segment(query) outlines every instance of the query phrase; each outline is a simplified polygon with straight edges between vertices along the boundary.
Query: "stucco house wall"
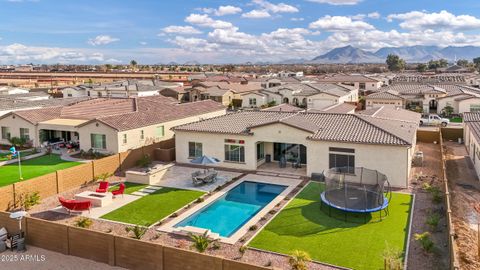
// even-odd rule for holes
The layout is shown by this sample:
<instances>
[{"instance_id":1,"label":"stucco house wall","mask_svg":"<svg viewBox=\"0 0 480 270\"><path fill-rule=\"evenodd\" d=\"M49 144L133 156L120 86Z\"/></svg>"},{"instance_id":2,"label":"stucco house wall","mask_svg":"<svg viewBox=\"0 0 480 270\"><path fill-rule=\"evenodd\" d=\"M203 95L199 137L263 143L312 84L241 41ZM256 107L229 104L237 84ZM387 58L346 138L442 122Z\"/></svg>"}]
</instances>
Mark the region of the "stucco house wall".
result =
<instances>
[{"instance_id":1,"label":"stucco house wall","mask_svg":"<svg viewBox=\"0 0 480 270\"><path fill-rule=\"evenodd\" d=\"M0 119L0 128L3 127L8 127L10 130L11 137L20 137L20 128L28 128L29 130L29 134L30 140L32 140L34 146L38 146L38 134L37 130L35 126L29 122L17 116L10 115L2 119ZM1 134L0 135L0 144L2 144L9 145L10 143L8 139L2 139Z\"/></svg>"},{"instance_id":2,"label":"stucco house wall","mask_svg":"<svg viewBox=\"0 0 480 270\"><path fill-rule=\"evenodd\" d=\"M188 142L195 142L202 143L203 155L215 157L221 160L218 166L230 168L250 170L256 170L257 166L261 165L263 161L256 162L256 144L259 142L272 142L302 144L306 146L307 150L307 175L309 176L313 173L320 173L329 168L329 147L333 147L350 148L355 149L355 166L378 170L386 175L389 179L391 185L395 187L406 187L408 182L408 177L410 172L411 156L413 154L410 147L400 146L377 145L365 144L343 143L307 140L306 138L311 133L282 124L272 124L267 126L252 128L253 136L245 135L236 135L196 132L176 131L175 135L176 145L176 154L177 162L182 163L189 163L191 159L188 156ZM225 139L244 140L245 154L245 162L241 163L235 163L224 161L224 149ZM266 144L265 150L265 154L271 154L273 151L271 144Z\"/></svg>"}]
</instances>

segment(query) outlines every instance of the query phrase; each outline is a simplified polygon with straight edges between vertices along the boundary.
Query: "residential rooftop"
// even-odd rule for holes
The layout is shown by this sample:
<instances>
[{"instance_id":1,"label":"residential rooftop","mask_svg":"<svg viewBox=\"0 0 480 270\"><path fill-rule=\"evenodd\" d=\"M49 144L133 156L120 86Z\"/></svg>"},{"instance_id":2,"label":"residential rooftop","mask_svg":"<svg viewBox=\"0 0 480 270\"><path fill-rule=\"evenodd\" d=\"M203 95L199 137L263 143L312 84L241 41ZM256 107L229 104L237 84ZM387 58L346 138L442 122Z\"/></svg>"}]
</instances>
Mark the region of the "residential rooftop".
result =
<instances>
[{"instance_id":1,"label":"residential rooftop","mask_svg":"<svg viewBox=\"0 0 480 270\"><path fill-rule=\"evenodd\" d=\"M386 112L382 117L378 117L374 114L370 115L364 114L352 114L309 112L290 112L268 111L246 111L226 115L175 127L173 130L178 131L247 135L253 135L256 127L280 123L302 130L310 134L306 137L311 140L374 144L399 145L411 145L414 143L415 133L418 126L418 121L413 122L410 115L397 114L396 118L401 118L401 120L385 118Z\"/></svg>"},{"instance_id":2,"label":"residential rooftop","mask_svg":"<svg viewBox=\"0 0 480 270\"><path fill-rule=\"evenodd\" d=\"M105 124L119 131L123 131L175 120L225 109L223 105L211 100L206 100L195 102L181 104L177 101L173 99L161 96L152 96L148 97L122 98L100 98L85 100L63 106L58 106L49 108L37 109L13 112L9 113L16 115L34 124L55 119L74 119L87 120L85 123L96 120Z\"/></svg>"}]
</instances>

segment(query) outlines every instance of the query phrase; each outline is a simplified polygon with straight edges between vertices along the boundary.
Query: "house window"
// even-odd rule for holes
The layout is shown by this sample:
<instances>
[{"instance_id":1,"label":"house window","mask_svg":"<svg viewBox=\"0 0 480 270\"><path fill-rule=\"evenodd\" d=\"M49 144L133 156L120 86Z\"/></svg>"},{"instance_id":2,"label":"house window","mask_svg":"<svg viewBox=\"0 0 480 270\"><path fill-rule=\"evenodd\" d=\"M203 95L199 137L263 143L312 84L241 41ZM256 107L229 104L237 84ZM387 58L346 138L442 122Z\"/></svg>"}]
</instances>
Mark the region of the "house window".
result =
<instances>
[{"instance_id":1,"label":"house window","mask_svg":"<svg viewBox=\"0 0 480 270\"><path fill-rule=\"evenodd\" d=\"M144 130L140 130L140 140L144 140Z\"/></svg>"},{"instance_id":2,"label":"house window","mask_svg":"<svg viewBox=\"0 0 480 270\"><path fill-rule=\"evenodd\" d=\"M189 158L195 158L203 156L202 143L196 142L189 142Z\"/></svg>"},{"instance_id":3,"label":"house window","mask_svg":"<svg viewBox=\"0 0 480 270\"><path fill-rule=\"evenodd\" d=\"M10 129L11 128L2 126L1 129L1 131L2 139L7 140L9 140L11 137Z\"/></svg>"},{"instance_id":4,"label":"house window","mask_svg":"<svg viewBox=\"0 0 480 270\"><path fill-rule=\"evenodd\" d=\"M344 148L330 147L329 150L330 150L329 159L329 168L339 168L341 172L351 173L355 173L355 157L356 156L352 155L356 151L353 149ZM339 153L334 153L336 152L341 152ZM352 153L352 154L346 154L348 153Z\"/></svg>"},{"instance_id":5,"label":"house window","mask_svg":"<svg viewBox=\"0 0 480 270\"><path fill-rule=\"evenodd\" d=\"M262 142L263 143L258 143L257 146L257 161L259 160L263 160L265 156L264 147L264 143Z\"/></svg>"},{"instance_id":6,"label":"house window","mask_svg":"<svg viewBox=\"0 0 480 270\"><path fill-rule=\"evenodd\" d=\"M123 140L123 144L127 144L127 134L123 134L122 136Z\"/></svg>"},{"instance_id":7,"label":"house window","mask_svg":"<svg viewBox=\"0 0 480 270\"><path fill-rule=\"evenodd\" d=\"M91 147L95 149L106 149L106 135L102 134L91 134Z\"/></svg>"},{"instance_id":8,"label":"house window","mask_svg":"<svg viewBox=\"0 0 480 270\"><path fill-rule=\"evenodd\" d=\"M249 105L254 106L256 106L257 103L256 98L249 98Z\"/></svg>"},{"instance_id":9,"label":"house window","mask_svg":"<svg viewBox=\"0 0 480 270\"><path fill-rule=\"evenodd\" d=\"M164 126L160 126L156 127L156 136L157 138L164 137Z\"/></svg>"},{"instance_id":10,"label":"house window","mask_svg":"<svg viewBox=\"0 0 480 270\"><path fill-rule=\"evenodd\" d=\"M25 138L26 140L30 140L29 133L29 129L27 128L20 128L20 136L21 138Z\"/></svg>"},{"instance_id":11,"label":"house window","mask_svg":"<svg viewBox=\"0 0 480 270\"><path fill-rule=\"evenodd\" d=\"M470 107L470 112L480 112L480 105L478 104L471 104Z\"/></svg>"},{"instance_id":12,"label":"house window","mask_svg":"<svg viewBox=\"0 0 480 270\"><path fill-rule=\"evenodd\" d=\"M66 95L69 97L71 97L74 96L70 93Z\"/></svg>"},{"instance_id":13,"label":"house window","mask_svg":"<svg viewBox=\"0 0 480 270\"><path fill-rule=\"evenodd\" d=\"M366 88L366 84L364 83L359 83L359 89L361 90L365 90Z\"/></svg>"},{"instance_id":14,"label":"house window","mask_svg":"<svg viewBox=\"0 0 480 270\"><path fill-rule=\"evenodd\" d=\"M242 163L245 162L245 149L243 145L239 145L225 144L225 159L226 161Z\"/></svg>"}]
</instances>

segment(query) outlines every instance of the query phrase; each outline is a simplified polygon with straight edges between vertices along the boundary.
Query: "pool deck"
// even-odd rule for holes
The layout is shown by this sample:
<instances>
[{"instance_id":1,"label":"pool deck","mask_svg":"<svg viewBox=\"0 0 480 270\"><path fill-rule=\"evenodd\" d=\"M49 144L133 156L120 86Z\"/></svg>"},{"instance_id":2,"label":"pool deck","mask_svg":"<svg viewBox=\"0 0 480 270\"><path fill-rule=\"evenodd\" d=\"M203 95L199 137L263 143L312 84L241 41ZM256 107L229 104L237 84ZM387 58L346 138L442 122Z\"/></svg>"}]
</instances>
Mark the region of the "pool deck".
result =
<instances>
[{"instance_id":1,"label":"pool deck","mask_svg":"<svg viewBox=\"0 0 480 270\"><path fill-rule=\"evenodd\" d=\"M301 183L300 179L285 178L254 174L249 174L235 182L208 198L204 202L193 207L174 219L157 229L159 231L182 234L192 233L199 234L205 232L205 229L187 226L188 227L174 228L175 225L213 202L244 181L248 181L288 186L287 188L261 210L233 234L229 237L222 237L215 233L209 231L208 235L213 238L228 244L235 244L242 236L246 234L251 226L257 224L260 219L265 215L276 205L284 199L295 187Z\"/></svg>"}]
</instances>

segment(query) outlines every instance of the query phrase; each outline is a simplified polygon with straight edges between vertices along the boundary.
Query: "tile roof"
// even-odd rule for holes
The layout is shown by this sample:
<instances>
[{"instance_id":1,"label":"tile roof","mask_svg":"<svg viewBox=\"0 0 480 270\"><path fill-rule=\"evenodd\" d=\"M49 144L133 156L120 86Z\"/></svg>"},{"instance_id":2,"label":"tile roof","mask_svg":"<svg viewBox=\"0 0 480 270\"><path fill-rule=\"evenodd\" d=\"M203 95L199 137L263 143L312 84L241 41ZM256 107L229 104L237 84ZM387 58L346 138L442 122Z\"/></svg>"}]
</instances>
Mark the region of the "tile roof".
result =
<instances>
[{"instance_id":1,"label":"tile roof","mask_svg":"<svg viewBox=\"0 0 480 270\"><path fill-rule=\"evenodd\" d=\"M349 113L353 111L357 108L357 106L352 104L346 103L340 103L323 109L322 112L329 113ZM308 110L309 112L312 110Z\"/></svg>"},{"instance_id":2,"label":"tile roof","mask_svg":"<svg viewBox=\"0 0 480 270\"><path fill-rule=\"evenodd\" d=\"M402 121L414 123L419 123L421 116L421 114L408 110L398 108L394 108L390 106L383 106L369 109L363 111L359 111L358 114L372 116L376 118Z\"/></svg>"},{"instance_id":3,"label":"tile roof","mask_svg":"<svg viewBox=\"0 0 480 270\"><path fill-rule=\"evenodd\" d=\"M151 96L147 97L127 98L101 98L93 99L66 106L62 106L46 109L38 109L15 112L15 114L35 124L40 122L57 118L77 119L81 119L101 122L119 131L128 130L175 120L216 111L224 110L226 108L219 103L209 100L180 104L175 100L167 97L159 96Z\"/></svg>"},{"instance_id":4,"label":"tile roof","mask_svg":"<svg viewBox=\"0 0 480 270\"><path fill-rule=\"evenodd\" d=\"M334 76L322 78L319 78L318 81L323 82L336 82L340 83L345 82L363 82L361 83L370 82L377 82L380 80L363 75L334 75Z\"/></svg>"},{"instance_id":5,"label":"tile roof","mask_svg":"<svg viewBox=\"0 0 480 270\"><path fill-rule=\"evenodd\" d=\"M311 140L330 141L373 144L402 145L412 145L415 134L419 123L413 123L389 119L378 118L374 116L350 114L323 113L301 112L287 112L248 111L244 112L234 113L176 127L172 130L199 132L232 134L253 135L256 127L278 123L282 123L305 131L311 134L307 138Z\"/></svg>"},{"instance_id":6,"label":"tile roof","mask_svg":"<svg viewBox=\"0 0 480 270\"><path fill-rule=\"evenodd\" d=\"M304 109L290 104L284 103L282 104L281 104L263 109L262 111L268 111L285 112L294 112L303 111Z\"/></svg>"},{"instance_id":7,"label":"tile roof","mask_svg":"<svg viewBox=\"0 0 480 270\"><path fill-rule=\"evenodd\" d=\"M292 96L310 96L318 94L323 93L339 97L349 94L349 93L355 89L340 84L322 83L287 83L289 84L284 84L276 87L268 88L268 91L274 92L278 92L285 89L292 91Z\"/></svg>"},{"instance_id":8,"label":"tile roof","mask_svg":"<svg viewBox=\"0 0 480 270\"><path fill-rule=\"evenodd\" d=\"M374 93L371 94L366 96L366 99L372 99L389 100L403 100L403 98L397 94L399 93L393 90L387 90L389 91L385 91Z\"/></svg>"},{"instance_id":9,"label":"tile roof","mask_svg":"<svg viewBox=\"0 0 480 270\"><path fill-rule=\"evenodd\" d=\"M38 100L28 100L11 98L0 98L0 111L15 111L29 109L60 106L66 105L90 99L87 97L80 97L76 98L70 97L72 98L54 98Z\"/></svg>"},{"instance_id":10,"label":"tile roof","mask_svg":"<svg viewBox=\"0 0 480 270\"><path fill-rule=\"evenodd\" d=\"M480 122L480 112L465 112L463 115L463 121L466 122Z\"/></svg>"}]
</instances>

